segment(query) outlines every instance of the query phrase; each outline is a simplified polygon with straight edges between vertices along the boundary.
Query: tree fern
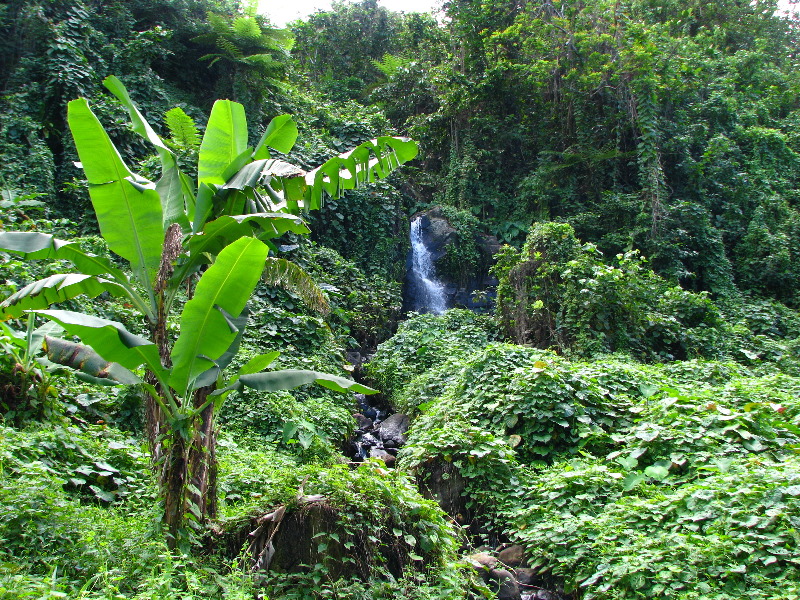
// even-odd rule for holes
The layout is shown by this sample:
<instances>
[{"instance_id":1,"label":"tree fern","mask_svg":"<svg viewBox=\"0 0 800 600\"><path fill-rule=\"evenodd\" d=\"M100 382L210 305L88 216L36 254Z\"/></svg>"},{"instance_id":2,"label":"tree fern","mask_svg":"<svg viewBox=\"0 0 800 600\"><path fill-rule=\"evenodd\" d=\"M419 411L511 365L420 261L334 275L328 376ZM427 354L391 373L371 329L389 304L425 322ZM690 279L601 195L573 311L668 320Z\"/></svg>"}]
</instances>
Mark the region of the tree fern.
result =
<instances>
[{"instance_id":1,"label":"tree fern","mask_svg":"<svg viewBox=\"0 0 800 600\"><path fill-rule=\"evenodd\" d=\"M231 28L231 32L236 38L253 42L257 42L262 37L262 31L260 26L254 18L248 17L239 17L234 19Z\"/></svg>"}]
</instances>

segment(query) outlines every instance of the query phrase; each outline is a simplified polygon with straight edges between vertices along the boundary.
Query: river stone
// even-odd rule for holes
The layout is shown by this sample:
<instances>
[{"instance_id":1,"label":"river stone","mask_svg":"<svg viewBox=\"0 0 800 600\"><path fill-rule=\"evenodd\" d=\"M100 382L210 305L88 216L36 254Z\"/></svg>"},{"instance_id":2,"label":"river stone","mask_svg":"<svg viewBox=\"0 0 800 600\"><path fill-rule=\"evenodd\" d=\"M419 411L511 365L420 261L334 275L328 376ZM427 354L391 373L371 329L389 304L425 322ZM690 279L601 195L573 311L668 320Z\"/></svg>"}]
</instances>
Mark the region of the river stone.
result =
<instances>
[{"instance_id":1,"label":"river stone","mask_svg":"<svg viewBox=\"0 0 800 600\"><path fill-rule=\"evenodd\" d=\"M507 566L512 568L521 567L525 562L524 548L519 545L512 545L499 552L498 559Z\"/></svg>"},{"instance_id":2,"label":"river stone","mask_svg":"<svg viewBox=\"0 0 800 600\"><path fill-rule=\"evenodd\" d=\"M406 442L406 438L405 434L409 427L409 417L401 413L397 413L388 417L381 423L378 431L381 439L385 447L390 448L395 448L403 446Z\"/></svg>"},{"instance_id":3,"label":"river stone","mask_svg":"<svg viewBox=\"0 0 800 600\"><path fill-rule=\"evenodd\" d=\"M497 565L499 559L484 552L480 552L467 557L467 561L475 567L479 572L490 571Z\"/></svg>"},{"instance_id":4,"label":"river stone","mask_svg":"<svg viewBox=\"0 0 800 600\"><path fill-rule=\"evenodd\" d=\"M561 600L561 596L547 590L541 589L535 592L530 598L530 600Z\"/></svg>"},{"instance_id":5,"label":"river stone","mask_svg":"<svg viewBox=\"0 0 800 600\"><path fill-rule=\"evenodd\" d=\"M534 569L526 568L515 568L515 574L516 578L520 585L528 586L532 586L536 585L539 580L536 573Z\"/></svg>"},{"instance_id":6,"label":"river stone","mask_svg":"<svg viewBox=\"0 0 800 600\"><path fill-rule=\"evenodd\" d=\"M373 421L364 415L360 413L353 414L353 417L357 424L357 428L363 431L373 428Z\"/></svg>"},{"instance_id":7,"label":"river stone","mask_svg":"<svg viewBox=\"0 0 800 600\"><path fill-rule=\"evenodd\" d=\"M361 439L361 445L364 447L371 447L379 445L378 439L374 435L370 433L365 433Z\"/></svg>"},{"instance_id":8,"label":"river stone","mask_svg":"<svg viewBox=\"0 0 800 600\"><path fill-rule=\"evenodd\" d=\"M370 453L370 458L378 458L382 460L387 467L393 467L396 461L396 457L390 454L383 449L375 448L371 448Z\"/></svg>"},{"instance_id":9,"label":"river stone","mask_svg":"<svg viewBox=\"0 0 800 600\"><path fill-rule=\"evenodd\" d=\"M515 578L507 569L492 569L489 574L489 579L499 582L499 588L497 594L498 600L521 600L521 594Z\"/></svg>"}]
</instances>

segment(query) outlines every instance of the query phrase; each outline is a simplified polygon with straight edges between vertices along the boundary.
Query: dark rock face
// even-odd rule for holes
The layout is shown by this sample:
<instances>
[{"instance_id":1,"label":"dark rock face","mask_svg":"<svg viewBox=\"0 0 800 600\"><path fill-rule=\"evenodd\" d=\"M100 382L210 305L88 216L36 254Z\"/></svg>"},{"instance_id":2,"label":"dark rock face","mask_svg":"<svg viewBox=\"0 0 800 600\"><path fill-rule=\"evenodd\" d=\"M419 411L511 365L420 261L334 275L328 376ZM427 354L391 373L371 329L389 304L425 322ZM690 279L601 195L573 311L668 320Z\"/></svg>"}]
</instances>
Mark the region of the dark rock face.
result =
<instances>
[{"instance_id":1,"label":"dark rock face","mask_svg":"<svg viewBox=\"0 0 800 600\"><path fill-rule=\"evenodd\" d=\"M520 585L527 586L537 586L540 582L534 570L529 568L516 568L515 571L516 578Z\"/></svg>"},{"instance_id":2,"label":"dark rock face","mask_svg":"<svg viewBox=\"0 0 800 600\"><path fill-rule=\"evenodd\" d=\"M472 294L477 290L483 290L497 285L497 280L489 275L489 268L494 262L493 256L500 248L500 243L495 237L485 234L478 234L475 239L466 242L476 244L481 254L481 267L478 274L461 287L458 282L449 280L440 267L436 271L436 276L444 286L444 291L447 307L461 307L473 309L488 308L491 300L489 296L479 301L474 300ZM430 253L435 266L446 254L448 245L459 243L458 231L447 221L440 207L434 207L411 218L421 220L420 227L423 243ZM406 264L407 275L404 284L404 310L420 310L413 304L420 292L414 288L420 284L410 274L412 266L412 257L410 252Z\"/></svg>"},{"instance_id":3,"label":"dark rock face","mask_svg":"<svg viewBox=\"0 0 800 600\"><path fill-rule=\"evenodd\" d=\"M352 416L356 422L358 429L362 431L367 431L373 427L373 421L369 418L362 414L357 413Z\"/></svg>"},{"instance_id":4,"label":"dark rock face","mask_svg":"<svg viewBox=\"0 0 800 600\"><path fill-rule=\"evenodd\" d=\"M424 497L435 500L444 511L460 524L471 523L472 515L466 505L466 499L463 495L466 486L466 482L457 469L451 463L440 460L436 460L423 465L423 472L417 477L420 485L420 490Z\"/></svg>"},{"instance_id":5,"label":"dark rock face","mask_svg":"<svg viewBox=\"0 0 800 600\"><path fill-rule=\"evenodd\" d=\"M403 446L406 442L406 433L409 427L409 416L399 413L395 413L381 422L378 432L385 448L398 448Z\"/></svg>"}]
</instances>

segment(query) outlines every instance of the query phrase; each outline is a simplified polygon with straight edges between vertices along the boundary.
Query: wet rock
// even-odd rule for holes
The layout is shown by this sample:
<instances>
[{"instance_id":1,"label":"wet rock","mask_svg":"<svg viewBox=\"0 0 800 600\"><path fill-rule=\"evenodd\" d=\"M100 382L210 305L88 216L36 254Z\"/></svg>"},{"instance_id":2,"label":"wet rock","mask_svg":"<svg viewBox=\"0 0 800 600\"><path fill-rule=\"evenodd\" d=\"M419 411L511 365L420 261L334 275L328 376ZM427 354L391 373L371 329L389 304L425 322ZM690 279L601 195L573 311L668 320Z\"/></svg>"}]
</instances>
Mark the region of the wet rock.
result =
<instances>
[{"instance_id":1,"label":"wet rock","mask_svg":"<svg viewBox=\"0 0 800 600\"><path fill-rule=\"evenodd\" d=\"M526 564L526 560L523 547L518 545L512 545L499 552L498 558L501 562L508 567L515 568L520 567Z\"/></svg>"},{"instance_id":2,"label":"wet rock","mask_svg":"<svg viewBox=\"0 0 800 600\"><path fill-rule=\"evenodd\" d=\"M353 417L357 424L357 428L362 431L367 431L373 427L373 420L360 413L353 414Z\"/></svg>"},{"instance_id":3,"label":"wet rock","mask_svg":"<svg viewBox=\"0 0 800 600\"><path fill-rule=\"evenodd\" d=\"M379 441L374 435L369 433L365 433L361 439L361 445L364 447L373 447L379 445Z\"/></svg>"},{"instance_id":4,"label":"wet rock","mask_svg":"<svg viewBox=\"0 0 800 600\"><path fill-rule=\"evenodd\" d=\"M539 580L536 573L534 569L526 568L516 568L515 571L516 578L520 585L529 586L537 585L537 583Z\"/></svg>"},{"instance_id":5,"label":"wet rock","mask_svg":"<svg viewBox=\"0 0 800 600\"><path fill-rule=\"evenodd\" d=\"M473 239L461 239L455 227L449 223L441 207L435 207L416 215L412 219L419 218L423 243L430 253L435 267L440 260L447 255L448 247L473 243L478 252L479 258L477 268L467 281L455 280L440 268L436 268L436 278L443 284L446 303L448 307L458 306L478 310L485 310L492 304L494 294L488 290L497 285L497 280L489 274L489 269L495 262L494 256L499 250L501 245L496 237L478 232ZM419 284L411 274L413 262L412 252L409 252L406 265L407 273L404 289L404 310L419 310L415 300L421 292L418 288ZM474 291L483 291L477 296L473 296Z\"/></svg>"},{"instance_id":6,"label":"wet rock","mask_svg":"<svg viewBox=\"0 0 800 600\"><path fill-rule=\"evenodd\" d=\"M424 497L435 500L443 510L460 524L468 523L471 519L471 513L467 505L467 501L463 494L466 487L466 481L461 475L459 471L452 463L438 459L422 465L422 471L416 478Z\"/></svg>"},{"instance_id":7,"label":"wet rock","mask_svg":"<svg viewBox=\"0 0 800 600\"><path fill-rule=\"evenodd\" d=\"M401 413L397 413L390 416L381 422L378 432L383 443L386 448L395 448L402 447L406 442L406 438L405 434L409 427L409 417Z\"/></svg>"},{"instance_id":8,"label":"wet rock","mask_svg":"<svg viewBox=\"0 0 800 600\"><path fill-rule=\"evenodd\" d=\"M498 600L521 600L520 590L516 580L510 571L504 569L492 569L489 574L489 579L499 584L497 595Z\"/></svg>"},{"instance_id":9,"label":"wet rock","mask_svg":"<svg viewBox=\"0 0 800 600\"><path fill-rule=\"evenodd\" d=\"M539 589L529 597L529 600L562 600L561 596L553 592L547 591L549 590Z\"/></svg>"},{"instance_id":10,"label":"wet rock","mask_svg":"<svg viewBox=\"0 0 800 600\"><path fill-rule=\"evenodd\" d=\"M382 460L387 467L393 467L396 461L396 457L390 454L383 449L375 448L370 449L370 458L378 458Z\"/></svg>"},{"instance_id":11,"label":"wet rock","mask_svg":"<svg viewBox=\"0 0 800 600\"><path fill-rule=\"evenodd\" d=\"M356 351L347 351L345 354L346 360L351 364L359 368L363 363L364 359L360 352Z\"/></svg>"}]
</instances>

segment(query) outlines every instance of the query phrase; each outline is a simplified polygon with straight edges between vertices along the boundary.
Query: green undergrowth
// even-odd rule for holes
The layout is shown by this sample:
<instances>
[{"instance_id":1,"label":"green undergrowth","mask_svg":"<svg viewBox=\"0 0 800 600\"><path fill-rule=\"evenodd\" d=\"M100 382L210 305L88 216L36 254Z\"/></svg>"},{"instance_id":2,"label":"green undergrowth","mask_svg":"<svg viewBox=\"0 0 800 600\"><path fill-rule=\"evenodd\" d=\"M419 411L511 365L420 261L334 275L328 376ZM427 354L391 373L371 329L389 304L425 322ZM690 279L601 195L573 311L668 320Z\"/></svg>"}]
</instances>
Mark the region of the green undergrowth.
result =
<instances>
[{"instance_id":1,"label":"green undergrowth","mask_svg":"<svg viewBox=\"0 0 800 600\"><path fill-rule=\"evenodd\" d=\"M248 581L219 560L173 555L168 550L158 526L159 508L148 459L139 442L111 427L37 423L23 430L0 426L0 599L79 598L113 600L124 598L149 599L198 598L247 598Z\"/></svg>"},{"instance_id":2,"label":"green undergrowth","mask_svg":"<svg viewBox=\"0 0 800 600\"><path fill-rule=\"evenodd\" d=\"M377 353L367 366L367 375L370 382L384 393L398 409L412 412L419 401L406 390L409 385L424 395L428 389L438 391L442 382L438 374L433 374L442 364L473 352L484 346L491 337L491 322L486 318L465 310L456 309L439 316L427 314L418 315L402 323L393 337L379 346Z\"/></svg>"},{"instance_id":3,"label":"green undergrowth","mask_svg":"<svg viewBox=\"0 0 800 600\"><path fill-rule=\"evenodd\" d=\"M148 457L138 440L109 425L77 425L66 422L55 424L34 424L23 430L0 426L0 599L79 598L104 599L271 598L326 598L332 594L350 598L473 598L480 586L458 560L459 535L435 502L423 499L410 479L399 472L384 469L381 463L367 464L355 470L330 457L302 456L256 435L224 433L219 445L219 483L220 517L215 534L201 533L204 549L187 556L169 553L159 528L160 510ZM284 504L291 512L302 511L301 497L312 497L335 516L331 527L321 529L310 539L291 541L291 545L306 543L320 552L320 561L286 573L253 576L239 559L249 543L231 553L220 549L209 552L221 531L249 531L248 520ZM356 557L368 571L336 570L336 561L347 563L351 555ZM325 552L339 543L344 552Z\"/></svg>"},{"instance_id":4,"label":"green undergrowth","mask_svg":"<svg viewBox=\"0 0 800 600\"><path fill-rule=\"evenodd\" d=\"M554 465L529 477L523 498L505 514L509 537L527 546L538 574L556 576L564 582L565 589L583 598L623 599L652 597L689 599L776 598L797 598L800 591L800 571L797 558L800 547L797 516L800 503L800 461L794 456L784 461L753 457L715 460L683 481L654 472L633 490L629 490L631 478L624 465L601 459L583 459Z\"/></svg>"},{"instance_id":5,"label":"green undergrowth","mask_svg":"<svg viewBox=\"0 0 800 600\"><path fill-rule=\"evenodd\" d=\"M310 539L291 539L295 551L308 545L312 563L295 565L286 573L286 564L262 578L269 597L306 599L330 597L391 598L401 593L410 598L456 598L471 597L474 582L458 560L459 536L436 503L422 498L410 479L398 471L383 469L381 463L366 463L354 470L347 465L293 464L263 463L263 454L226 447L223 454L221 474L228 493L221 529L232 534L249 529L252 518L284 505L288 511L281 528L297 528L303 519L314 519L308 512L310 505L323 512L315 522L319 528ZM231 501L230 490L236 486L241 494L250 489L249 498L237 503ZM293 513L300 521L290 521Z\"/></svg>"},{"instance_id":6,"label":"green undergrowth","mask_svg":"<svg viewBox=\"0 0 800 600\"><path fill-rule=\"evenodd\" d=\"M482 525L526 547L532 564L543 582L555 582L572 597L623 600L649 597L690 599L769 598L780 588L782 597L795 598L800 588L798 503L800 499L800 379L773 362L751 359L742 362L699 360L641 364L621 354L573 362L550 351L496 342L474 343L475 328L464 322L436 345L436 356L423 376L414 371L421 334L395 338L380 348L368 370L380 374L396 366L407 376L393 380L398 386L387 390L392 398L403 398L415 419L397 463L425 485L437 474L436 465L449 464L459 476L463 501ZM455 317L423 317L436 332ZM400 333L422 329L422 316L402 325Z\"/></svg>"}]
</instances>

